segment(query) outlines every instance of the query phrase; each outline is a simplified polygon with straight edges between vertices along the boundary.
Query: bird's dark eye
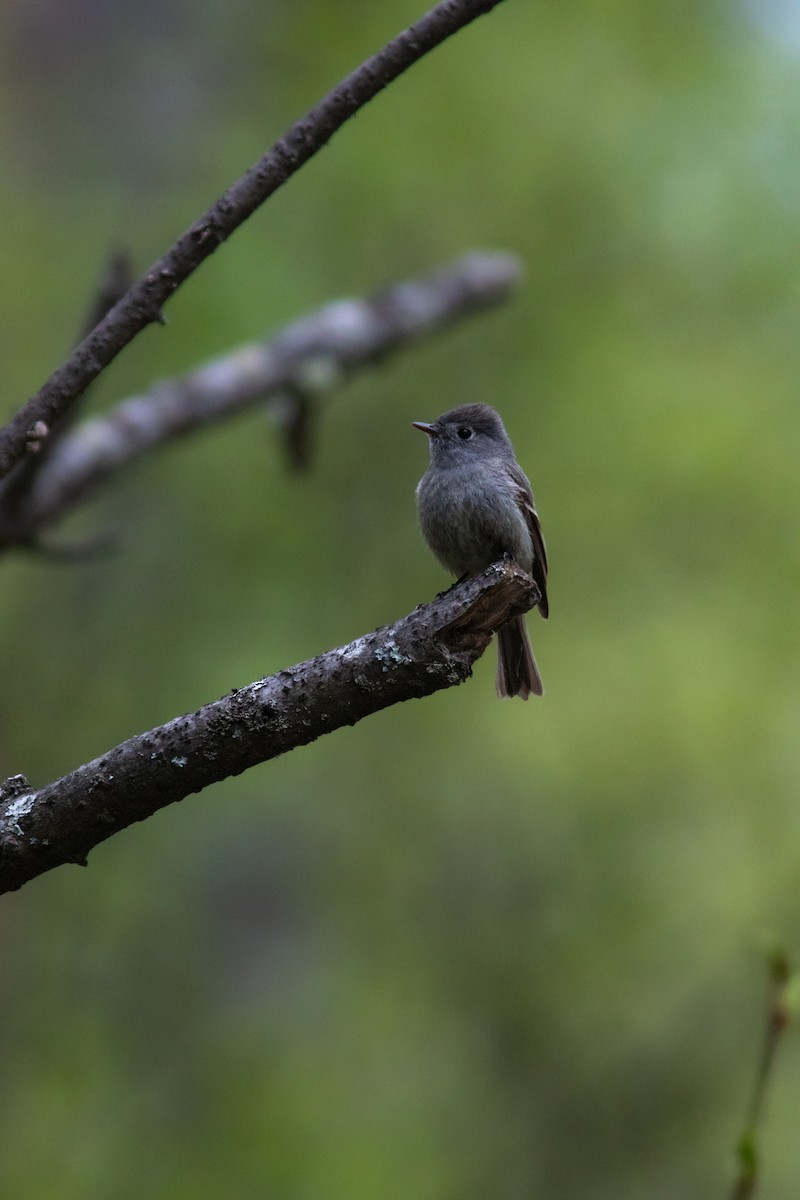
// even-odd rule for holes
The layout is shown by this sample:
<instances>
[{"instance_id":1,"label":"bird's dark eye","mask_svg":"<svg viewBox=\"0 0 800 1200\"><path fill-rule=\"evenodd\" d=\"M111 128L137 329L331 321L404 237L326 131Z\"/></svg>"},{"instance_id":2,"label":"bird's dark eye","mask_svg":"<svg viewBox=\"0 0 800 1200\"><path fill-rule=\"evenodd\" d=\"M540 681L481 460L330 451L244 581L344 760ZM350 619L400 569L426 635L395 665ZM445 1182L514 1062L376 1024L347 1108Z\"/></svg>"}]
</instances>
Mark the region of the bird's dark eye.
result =
<instances>
[{"instance_id":1,"label":"bird's dark eye","mask_svg":"<svg viewBox=\"0 0 800 1200\"><path fill-rule=\"evenodd\" d=\"M457 436L462 440L468 440L472 437L474 432L472 428L466 426L462 426L457 429Z\"/></svg>"}]
</instances>

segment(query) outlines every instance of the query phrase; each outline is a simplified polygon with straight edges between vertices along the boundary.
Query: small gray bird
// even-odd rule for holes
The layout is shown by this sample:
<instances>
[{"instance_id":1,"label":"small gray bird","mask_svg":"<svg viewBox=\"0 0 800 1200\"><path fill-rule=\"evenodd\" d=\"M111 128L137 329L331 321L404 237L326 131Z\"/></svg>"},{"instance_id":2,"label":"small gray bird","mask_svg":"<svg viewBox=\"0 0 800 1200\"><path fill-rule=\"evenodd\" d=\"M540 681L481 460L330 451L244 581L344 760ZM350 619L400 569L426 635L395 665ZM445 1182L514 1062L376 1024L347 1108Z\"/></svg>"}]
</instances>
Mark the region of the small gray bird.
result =
<instances>
[{"instance_id":1,"label":"small gray bird","mask_svg":"<svg viewBox=\"0 0 800 1200\"><path fill-rule=\"evenodd\" d=\"M546 549L529 481L517 463L511 443L498 412L484 404L467 404L448 411L432 423L412 422L429 437L430 465L416 488L418 515L423 536L437 559L457 577L477 574L507 553L532 577L542 594L538 608L543 618L548 618ZM498 630L497 693L501 697L541 695L543 690L523 616L513 617Z\"/></svg>"}]
</instances>

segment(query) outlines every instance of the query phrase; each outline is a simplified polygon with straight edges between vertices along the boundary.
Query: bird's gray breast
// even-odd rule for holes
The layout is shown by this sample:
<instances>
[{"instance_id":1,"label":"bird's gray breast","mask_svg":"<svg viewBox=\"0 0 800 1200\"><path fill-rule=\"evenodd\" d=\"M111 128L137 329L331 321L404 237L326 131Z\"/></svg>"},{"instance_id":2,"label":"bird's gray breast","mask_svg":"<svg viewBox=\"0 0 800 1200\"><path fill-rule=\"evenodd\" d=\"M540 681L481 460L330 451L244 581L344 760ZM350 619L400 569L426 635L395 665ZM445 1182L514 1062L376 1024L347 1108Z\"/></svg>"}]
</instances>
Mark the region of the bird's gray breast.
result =
<instances>
[{"instance_id":1,"label":"bird's gray breast","mask_svg":"<svg viewBox=\"0 0 800 1200\"><path fill-rule=\"evenodd\" d=\"M479 466L470 463L466 468L433 466L424 475L417 488L417 503L422 533L436 556L454 575L476 574L508 552L529 573L532 565L532 546L526 520L517 503L512 485L504 469L484 463Z\"/></svg>"}]
</instances>

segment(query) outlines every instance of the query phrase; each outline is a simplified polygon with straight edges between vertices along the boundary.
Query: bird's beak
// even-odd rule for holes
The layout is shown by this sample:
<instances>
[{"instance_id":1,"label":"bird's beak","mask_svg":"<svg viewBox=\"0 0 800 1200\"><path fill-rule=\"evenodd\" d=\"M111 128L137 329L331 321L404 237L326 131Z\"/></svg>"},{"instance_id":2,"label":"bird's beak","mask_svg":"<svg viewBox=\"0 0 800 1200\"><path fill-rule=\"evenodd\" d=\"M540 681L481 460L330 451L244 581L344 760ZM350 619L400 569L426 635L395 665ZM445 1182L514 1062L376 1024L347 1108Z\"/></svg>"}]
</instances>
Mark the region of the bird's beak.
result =
<instances>
[{"instance_id":1,"label":"bird's beak","mask_svg":"<svg viewBox=\"0 0 800 1200\"><path fill-rule=\"evenodd\" d=\"M437 428L435 424L420 422L412 422L413 427L418 429L430 436L435 436L438 432Z\"/></svg>"}]
</instances>

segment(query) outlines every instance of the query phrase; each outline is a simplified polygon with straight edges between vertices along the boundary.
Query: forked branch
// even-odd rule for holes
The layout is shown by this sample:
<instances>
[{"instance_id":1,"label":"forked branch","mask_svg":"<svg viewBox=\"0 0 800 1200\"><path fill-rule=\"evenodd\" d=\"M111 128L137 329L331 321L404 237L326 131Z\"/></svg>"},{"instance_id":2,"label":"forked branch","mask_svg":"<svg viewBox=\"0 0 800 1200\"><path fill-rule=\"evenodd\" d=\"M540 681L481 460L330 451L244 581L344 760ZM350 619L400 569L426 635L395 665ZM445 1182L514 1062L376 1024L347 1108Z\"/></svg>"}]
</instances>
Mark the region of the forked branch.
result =
<instances>
[{"instance_id":1,"label":"forked branch","mask_svg":"<svg viewBox=\"0 0 800 1200\"><path fill-rule=\"evenodd\" d=\"M160 319L165 304L181 284L268 198L331 139L334 133L372 98L427 53L477 17L492 10L502 0L444 0L350 74L287 131L264 156L224 193L127 292L56 372L0 432L0 480L24 457L35 429L49 429L112 360L144 328Z\"/></svg>"}]
</instances>

